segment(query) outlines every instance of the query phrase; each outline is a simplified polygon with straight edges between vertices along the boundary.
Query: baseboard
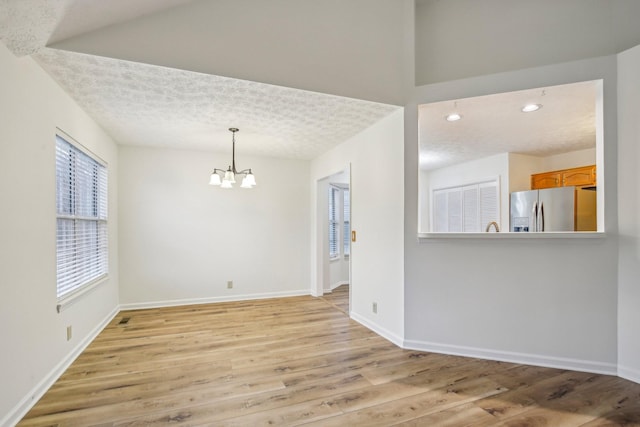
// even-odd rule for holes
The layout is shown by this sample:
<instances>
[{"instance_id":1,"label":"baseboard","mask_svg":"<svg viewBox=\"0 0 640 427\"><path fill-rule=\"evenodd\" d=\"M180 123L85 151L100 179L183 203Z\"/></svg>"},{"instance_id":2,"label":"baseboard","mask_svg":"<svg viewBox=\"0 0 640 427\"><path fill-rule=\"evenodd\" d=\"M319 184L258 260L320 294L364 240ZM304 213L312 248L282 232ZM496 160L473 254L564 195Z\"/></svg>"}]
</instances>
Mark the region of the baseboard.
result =
<instances>
[{"instance_id":1,"label":"baseboard","mask_svg":"<svg viewBox=\"0 0 640 427\"><path fill-rule=\"evenodd\" d=\"M616 363L611 363L556 357L514 352L490 350L488 349L444 344L410 340L406 340L403 344L403 348L407 349L477 358L514 363L577 371L611 375L617 375L618 371Z\"/></svg>"},{"instance_id":2,"label":"baseboard","mask_svg":"<svg viewBox=\"0 0 640 427\"><path fill-rule=\"evenodd\" d=\"M636 383L640 384L640 370L633 369L628 367L619 365L618 368L618 376L620 377Z\"/></svg>"},{"instance_id":3,"label":"baseboard","mask_svg":"<svg viewBox=\"0 0 640 427\"><path fill-rule=\"evenodd\" d=\"M75 360L121 310L117 305L84 339L77 344L75 348L46 375L4 418L0 420L0 426L12 426L17 424L46 392L58 379Z\"/></svg>"},{"instance_id":4,"label":"baseboard","mask_svg":"<svg viewBox=\"0 0 640 427\"><path fill-rule=\"evenodd\" d=\"M352 311L350 314L350 317L357 322L398 346L402 348L403 339L399 336L376 324Z\"/></svg>"},{"instance_id":5,"label":"baseboard","mask_svg":"<svg viewBox=\"0 0 640 427\"><path fill-rule=\"evenodd\" d=\"M339 287L343 285L348 285L349 283L349 281L341 281L330 285L330 289L329 292L330 292Z\"/></svg>"},{"instance_id":6,"label":"baseboard","mask_svg":"<svg viewBox=\"0 0 640 427\"><path fill-rule=\"evenodd\" d=\"M250 294L219 297L196 298L190 299L169 300L139 303L129 303L120 305L120 310L131 310L157 308L178 306L203 304L252 300L289 297L296 296L310 295L310 291L307 289L305 290L287 291L267 293Z\"/></svg>"}]
</instances>

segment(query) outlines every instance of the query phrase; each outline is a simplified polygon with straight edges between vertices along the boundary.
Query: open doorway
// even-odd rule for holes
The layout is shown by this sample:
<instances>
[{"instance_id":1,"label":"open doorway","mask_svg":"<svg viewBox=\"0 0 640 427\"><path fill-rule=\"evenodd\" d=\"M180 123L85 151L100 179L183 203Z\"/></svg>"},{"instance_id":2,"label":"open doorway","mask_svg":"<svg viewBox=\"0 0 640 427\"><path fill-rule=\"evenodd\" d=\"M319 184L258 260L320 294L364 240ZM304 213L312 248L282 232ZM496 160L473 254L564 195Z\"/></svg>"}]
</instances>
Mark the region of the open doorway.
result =
<instances>
[{"instance_id":1,"label":"open doorway","mask_svg":"<svg viewBox=\"0 0 640 427\"><path fill-rule=\"evenodd\" d=\"M341 172L330 176L320 181L318 200L318 204L322 213L322 239L318 248L322 253L322 269L324 273L322 283L322 298L331 305L349 315L350 311L350 292L351 276L350 272L351 246L351 210L350 171L346 169Z\"/></svg>"}]
</instances>

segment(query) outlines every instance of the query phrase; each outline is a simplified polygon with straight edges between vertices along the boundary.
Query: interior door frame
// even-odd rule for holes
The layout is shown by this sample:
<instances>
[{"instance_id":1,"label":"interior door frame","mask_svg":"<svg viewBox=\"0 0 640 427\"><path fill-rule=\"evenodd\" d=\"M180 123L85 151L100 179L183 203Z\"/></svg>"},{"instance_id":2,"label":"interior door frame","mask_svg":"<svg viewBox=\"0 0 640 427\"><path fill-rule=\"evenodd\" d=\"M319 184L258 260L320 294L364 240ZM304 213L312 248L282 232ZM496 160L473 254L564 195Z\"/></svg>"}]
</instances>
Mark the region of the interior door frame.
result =
<instances>
[{"instance_id":1,"label":"interior door frame","mask_svg":"<svg viewBox=\"0 0 640 427\"><path fill-rule=\"evenodd\" d=\"M351 170L350 162L346 167L339 171L321 178L316 181L316 231L316 255L315 259L316 267L316 273L315 282L312 286L311 290L311 294L318 297L323 295L325 289L330 280L329 263L328 234L328 190L331 177L347 172L349 178L348 179L351 215L350 222L350 226L352 230L354 229L353 222L353 194ZM349 314L351 310L353 282L352 269L353 245L350 245L350 250L348 266L349 276Z\"/></svg>"}]
</instances>

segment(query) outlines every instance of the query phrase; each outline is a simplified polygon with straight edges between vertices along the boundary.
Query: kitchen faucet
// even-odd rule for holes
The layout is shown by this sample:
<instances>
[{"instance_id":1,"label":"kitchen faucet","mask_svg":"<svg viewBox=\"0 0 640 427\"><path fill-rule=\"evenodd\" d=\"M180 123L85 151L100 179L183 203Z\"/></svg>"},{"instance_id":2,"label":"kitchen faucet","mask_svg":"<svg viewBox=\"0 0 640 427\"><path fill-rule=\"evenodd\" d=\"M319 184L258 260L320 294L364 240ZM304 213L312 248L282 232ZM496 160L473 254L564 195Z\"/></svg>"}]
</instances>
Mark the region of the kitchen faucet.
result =
<instances>
[{"instance_id":1,"label":"kitchen faucet","mask_svg":"<svg viewBox=\"0 0 640 427\"><path fill-rule=\"evenodd\" d=\"M499 225L494 220L487 225L485 232L489 232L490 229L492 225L495 227L495 231L498 232L499 232Z\"/></svg>"}]
</instances>

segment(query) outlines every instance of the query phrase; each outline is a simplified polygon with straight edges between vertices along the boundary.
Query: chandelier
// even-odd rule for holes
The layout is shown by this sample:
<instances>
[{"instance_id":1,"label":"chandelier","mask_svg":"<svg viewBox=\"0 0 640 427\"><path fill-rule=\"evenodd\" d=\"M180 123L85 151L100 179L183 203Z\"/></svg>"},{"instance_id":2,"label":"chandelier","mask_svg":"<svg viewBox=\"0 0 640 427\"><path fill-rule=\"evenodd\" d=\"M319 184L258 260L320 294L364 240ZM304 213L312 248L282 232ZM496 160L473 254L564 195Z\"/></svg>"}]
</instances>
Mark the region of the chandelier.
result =
<instances>
[{"instance_id":1,"label":"chandelier","mask_svg":"<svg viewBox=\"0 0 640 427\"><path fill-rule=\"evenodd\" d=\"M229 189L233 188L233 184L236 183L235 176L238 175L244 175L240 188L253 188L256 184L255 178L250 168L239 171L236 170L235 161L235 133L240 130L236 128L228 128L232 133L232 163L227 170L215 168L211 175L209 183L210 185L221 186L221 188Z\"/></svg>"}]
</instances>

